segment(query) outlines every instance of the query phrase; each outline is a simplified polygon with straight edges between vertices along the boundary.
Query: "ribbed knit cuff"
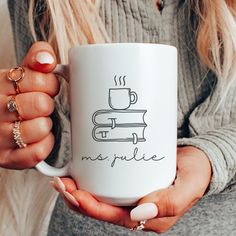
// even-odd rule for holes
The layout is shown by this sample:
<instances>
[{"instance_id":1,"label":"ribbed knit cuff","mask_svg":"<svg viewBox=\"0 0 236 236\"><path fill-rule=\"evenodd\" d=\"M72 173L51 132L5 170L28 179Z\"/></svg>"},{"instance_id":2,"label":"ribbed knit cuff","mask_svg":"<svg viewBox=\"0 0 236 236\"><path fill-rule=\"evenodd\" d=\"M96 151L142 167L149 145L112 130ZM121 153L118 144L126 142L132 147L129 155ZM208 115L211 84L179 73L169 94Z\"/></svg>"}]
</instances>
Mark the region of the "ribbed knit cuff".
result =
<instances>
[{"instance_id":1,"label":"ribbed knit cuff","mask_svg":"<svg viewBox=\"0 0 236 236\"><path fill-rule=\"evenodd\" d=\"M179 139L177 143L179 147L180 146L193 146L203 151L208 157L211 163L212 169L212 176L210 184L208 189L206 193L204 194L207 195L216 194L222 191L226 186L229 178L227 168L227 163L225 159L226 156L229 151L226 149L230 149L230 147L226 147L223 143L222 144L220 138L215 135L210 134L206 134L206 135L197 136L190 138L185 138Z\"/></svg>"}]
</instances>

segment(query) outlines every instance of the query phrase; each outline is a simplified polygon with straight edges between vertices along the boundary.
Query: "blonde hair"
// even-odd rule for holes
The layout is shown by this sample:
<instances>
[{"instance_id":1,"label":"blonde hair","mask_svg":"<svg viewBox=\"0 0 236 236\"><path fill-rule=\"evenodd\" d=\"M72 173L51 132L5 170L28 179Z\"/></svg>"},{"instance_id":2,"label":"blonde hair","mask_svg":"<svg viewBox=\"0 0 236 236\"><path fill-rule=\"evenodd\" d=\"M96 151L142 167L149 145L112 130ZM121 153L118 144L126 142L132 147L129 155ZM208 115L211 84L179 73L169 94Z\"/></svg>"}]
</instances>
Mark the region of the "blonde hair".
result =
<instances>
[{"instance_id":1,"label":"blonde hair","mask_svg":"<svg viewBox=\"0 0 236 236\"><path fill-rule=\"evenodd\" d=\"M190 9L194 11L198 20L198 24L196 38L196 45L200 58L205 65L215 73L220 81L230 81L236 74L236 2L233 0L191 0L185 4L190 4ZM111 41L99 16L98 11L101 0L69 0L65 1L61 0L45 0L46 6L44 17L40 24L41 31L43 35L53 46L62 63L67 63L67 53L69 48L76 44L106 43ZM37 39L34 27L34 20L35 0L30 1L29 15L31 30L36 41ZM45 28L49 28L46 37ZM47 23L50 27L45 27Z\"/></svg>"},{"instance_id":2,"label":"blonde hair","mask_svg":"<svg viewBox=\"0 0 236 236\"><path fill-rule=\"evenodd\" d=\"M193 6L199 21L197 33L197 46L198 52L203 63L207 65L211 70L215 72L220 82L223 81L231 81L236 75L236 4L235 0L191 0Z\"/></svg>"},{"instance_id":3,"label":"blonde hair","mask_svg":"<svg viewBox=\"0 0 236 236\"><path fill-rule=\"evenodd\" d=\"M98 9L100 5L100 0L66 0L68 1L60 0L45 0L46 6L46 10L39 26L43 37L46 40L51 44L56 52L61 63L67 63L68 57L67 59L68 50L74 45L102 43L110 42L110 39L107 33L104 25L98 13ZM36 7L35 6L35 0L31 0L29 7L29 17L30 27L34 38L37 42L37 38L34 25L35 19L34 19ZM44 32L46 28L48 28L48 32Z\"/></svg>"}]
</instances>

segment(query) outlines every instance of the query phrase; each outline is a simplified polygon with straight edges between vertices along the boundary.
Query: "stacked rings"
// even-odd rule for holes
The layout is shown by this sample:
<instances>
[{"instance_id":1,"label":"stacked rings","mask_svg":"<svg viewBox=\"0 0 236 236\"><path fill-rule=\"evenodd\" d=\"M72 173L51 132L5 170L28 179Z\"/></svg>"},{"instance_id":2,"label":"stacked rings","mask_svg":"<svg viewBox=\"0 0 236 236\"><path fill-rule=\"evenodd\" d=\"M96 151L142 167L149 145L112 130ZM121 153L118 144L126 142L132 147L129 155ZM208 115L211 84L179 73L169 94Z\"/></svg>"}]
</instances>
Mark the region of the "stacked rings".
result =
<instances>
[{"instance_id":1,"label":"stacked rings","mask_svg":"<svg viewBox=\"0 0 236 236\"><path fill-rule=\"evenodd\" d=\"M141 221L138 223L139 224L130 229L132 231L140 231L144 229L145 227L146 221L145 220Z\"/></svg>"},{"instance_id":2,"label":"stacked rings","mask_svg":"<svg viewBox=\"0 0 236 236\"><path fill-rule=\"evenodd\" d=\"M22 118L20 116L18 111L18 107L15 98L15 96L12 96L10 100L8 101L7 106L8 111L12 113L14 112L17 114L18 120L16 120L14 124L12 134L13 132L13 137L15 142L19 148L24 148L28 145L24 143L21 136L21 132L20 127ZM23 68L19 66L10 70L7 75L7 78L14 83L13 84L17 95L18 94L20 93L20 89L18 83L24 78L25 72L24 68Z\"/></svg>"}]
</instances>

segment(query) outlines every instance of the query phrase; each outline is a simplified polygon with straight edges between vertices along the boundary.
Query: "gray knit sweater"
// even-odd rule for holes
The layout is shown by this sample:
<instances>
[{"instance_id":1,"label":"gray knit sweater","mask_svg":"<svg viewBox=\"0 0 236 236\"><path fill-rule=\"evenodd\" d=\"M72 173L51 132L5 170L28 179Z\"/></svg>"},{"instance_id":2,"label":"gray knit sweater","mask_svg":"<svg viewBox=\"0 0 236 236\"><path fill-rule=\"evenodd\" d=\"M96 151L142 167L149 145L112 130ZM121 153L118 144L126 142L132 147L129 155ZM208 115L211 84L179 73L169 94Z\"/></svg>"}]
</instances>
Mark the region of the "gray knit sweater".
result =
<instances>
[{"instance_id":1,"label":"gray knit sweater","mask_svg":"<svg viewBox=\"0 0 236 236\"><path fill-rule=\"evenodd\" d=\"M216 110L221 99L221 87L219 82L212 72L202 65L196 51L195 46L194 31L190 24L186 10L188 4L183 1L171 0L166 0L166 5L161 15L152 0L101 0L100 15L105 24L108 33L111 37L113 42L134 42L157 43L171 44L177 47L179 55L178 78L178 145L189 145L194 146L204 151L211 161L213 172L208 194L218 193L225 189L227 185L232 184L236 182L236 97L236 83L232 84L225 99ZM18 62L20 62L26 53L32 42L29 32L25 12L25 1L8 0L13 25ZM70 156L70 136L67 101L59 95L57 98L57 108L60 114L62 127L61 138L61 144L58 157L59 162ZM66 90L62 87L61 93Z\"/></svg>"},{"instance_id":2,"label":"gray knit sweater","mask_svg":"<svg viewBox=\"0 0 236 236\"><path fill-rule=\"evenodd\" d=\"M134 42L157 43L171 44L178 48L179 57L178 78L178 145L189 145L197 147L204 151L208 156L212 164L213 172L209 193L218 193L223 190L226 186L233 178L236 172L236 95L235 97L236 89L235 84L231 86L226 98L217 111L215 111L221 98L221 88L218 84L213 74L202 65L196 52L194 37L194 32L191 32L187 18L185 5L180 6L177 0L166 0L166 6L161 16L153 2L155 1L145 0L103 0L101 6L100 14L106 26L108 33L112 38L112 42ZM18 63L23 58L32 43L25 14L25 5L20 1L9 0L11 16L15 35L21 36L15 38ZM63 123L62 138L63 145L61 145L59 158L64 159L69 156L69 139L68 108L66 99L58 99L63 106L58 106Z\"/></svg>"}]
</instances>

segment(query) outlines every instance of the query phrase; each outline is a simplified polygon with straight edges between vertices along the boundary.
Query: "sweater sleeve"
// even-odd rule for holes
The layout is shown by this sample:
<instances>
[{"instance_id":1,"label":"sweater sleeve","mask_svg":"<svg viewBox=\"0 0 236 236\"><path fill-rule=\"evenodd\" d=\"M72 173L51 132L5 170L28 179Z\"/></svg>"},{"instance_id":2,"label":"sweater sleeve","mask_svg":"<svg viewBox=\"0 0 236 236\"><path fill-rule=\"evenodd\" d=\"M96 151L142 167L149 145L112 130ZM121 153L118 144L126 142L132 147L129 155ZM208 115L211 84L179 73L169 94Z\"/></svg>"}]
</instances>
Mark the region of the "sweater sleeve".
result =
<instances>
[{"instance_id":1,"label":"sweater sleeve","mask_svg":"<svg viewBox=\"0 0 236 236\"><path fill-rule=\"evenodd\" d=\"M190 134L189 138L184 138L178 139L178 146L193 146L202 150L208 157L211 163L213 172L211 182L207 194L214 194L223 191L230 182L235 179L236 169L236 95L236 83L234 80L227 89L223 89L223 86L218 82L212 92L206 100L194 109L189 118L189 130Z\"/></svg>"}]
</instances>

